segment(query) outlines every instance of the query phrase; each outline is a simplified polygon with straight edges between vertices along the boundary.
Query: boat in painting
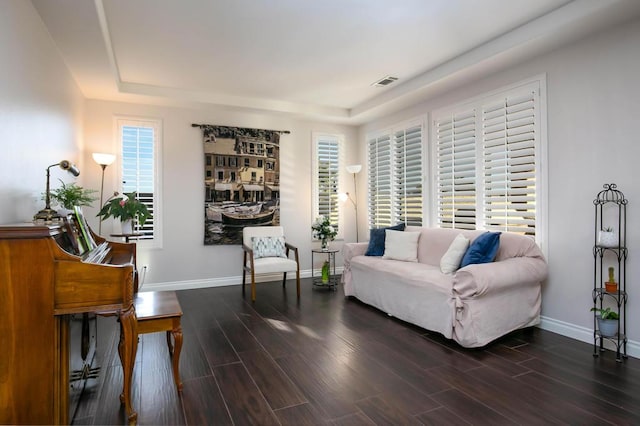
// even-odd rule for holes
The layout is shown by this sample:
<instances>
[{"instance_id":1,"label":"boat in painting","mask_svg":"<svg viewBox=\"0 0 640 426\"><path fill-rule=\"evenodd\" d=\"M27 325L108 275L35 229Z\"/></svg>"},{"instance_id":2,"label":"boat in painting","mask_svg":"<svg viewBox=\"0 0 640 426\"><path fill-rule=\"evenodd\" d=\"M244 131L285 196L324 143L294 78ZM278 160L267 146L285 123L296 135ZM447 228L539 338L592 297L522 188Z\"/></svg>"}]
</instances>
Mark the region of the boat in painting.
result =
<instances>
[{"instance_id":1,"label":"boat in painting","mask_svg":"<svg viewBox=\"0 0 640 426\"><path fill-rule=\"evenodd\" d=\"M256 213L248 212L236 212L232 213L228 212L221 212L222 222L225 226L238 226L261 225L267 225L272 223L275 212L275 209Z\"/></svg>"}]
</instances>

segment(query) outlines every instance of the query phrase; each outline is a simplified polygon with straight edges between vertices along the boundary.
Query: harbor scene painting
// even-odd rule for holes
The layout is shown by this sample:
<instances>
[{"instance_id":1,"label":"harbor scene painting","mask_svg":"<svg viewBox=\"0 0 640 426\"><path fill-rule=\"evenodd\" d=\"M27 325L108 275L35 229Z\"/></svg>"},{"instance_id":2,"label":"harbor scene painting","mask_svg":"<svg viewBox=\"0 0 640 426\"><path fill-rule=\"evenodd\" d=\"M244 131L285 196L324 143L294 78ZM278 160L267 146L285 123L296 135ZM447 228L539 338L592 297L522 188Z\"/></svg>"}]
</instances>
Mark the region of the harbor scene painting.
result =
<instances>
[{"instance_id":1,"label":"harbor scene painting","mask_svg":"<svg viewBox=\"0 0 640 426\"><path fill-rule=\"evenodd\" d=\"M205 198L204 211L204 245L242 244L242 229L247 226L280 225L279 206L279 144L280 134L289 132L255 129L193 124L203 129Z\"/></svg>"}]
</instances>

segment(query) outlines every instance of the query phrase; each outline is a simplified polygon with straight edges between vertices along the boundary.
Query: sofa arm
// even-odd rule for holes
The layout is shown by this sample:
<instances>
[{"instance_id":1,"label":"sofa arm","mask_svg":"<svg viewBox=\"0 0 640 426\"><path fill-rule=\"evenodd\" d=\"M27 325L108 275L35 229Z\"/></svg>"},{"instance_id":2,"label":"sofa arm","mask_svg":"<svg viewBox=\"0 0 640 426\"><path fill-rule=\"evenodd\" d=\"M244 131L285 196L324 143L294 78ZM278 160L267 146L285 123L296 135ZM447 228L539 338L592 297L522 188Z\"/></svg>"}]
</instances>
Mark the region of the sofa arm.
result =
<instances>
[{"instance_id":1,"label":"sofa arm","mask_svg":"<svg viewBox=\"0 0 640 426\"><path fill-rule=\"evenodd\" d=\"M515 257L496 262L481 264L472 264L458 270L453 278L453 293L462 299L469 299L478 297L486 294L499 292L505 289L520 286L524 286L542 282L547 277L547 263L542 258L528 257Z\"/></svg>"},{"instance_id":2,"label":"sofa arm","mask_svg":"<svg viewBox=\"0 0 640 426\"><path fill-rule=\"evenodd\" d=\"M348 263L350 259L356 256L363 255L367 252L368 245L367 241L362 243L347 243L343 245L342 251L344 262Z\"/></svg>"},{"instance_id":3,"label":"sofa arm","mask_svg":"<svg viewBox=\"0 0 640 426\"><path fill-rule=\"evenodd\" d=\"M343 262L343 272L341 278L341 282L344 286L345 295L351 295L353 294L351 282L352 281L351 272L350 261L353 257L365 254L369 243L345 243L342 248Z\"/></svg>"}]
</instances>

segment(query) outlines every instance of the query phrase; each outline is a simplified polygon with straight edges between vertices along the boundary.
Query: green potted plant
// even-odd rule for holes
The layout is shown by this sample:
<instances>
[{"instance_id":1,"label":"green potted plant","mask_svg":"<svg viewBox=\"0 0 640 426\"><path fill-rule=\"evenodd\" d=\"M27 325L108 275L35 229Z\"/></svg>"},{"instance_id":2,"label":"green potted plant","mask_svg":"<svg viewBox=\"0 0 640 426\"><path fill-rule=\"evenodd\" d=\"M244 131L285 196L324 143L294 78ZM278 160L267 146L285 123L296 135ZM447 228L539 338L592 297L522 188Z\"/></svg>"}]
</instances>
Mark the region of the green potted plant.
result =
<instances>
[{"instance_id":1,"label":"green potted plant","mask_svg":"<svg viewBox=\"0 0 640 426\"><path fill-rule=\"evenodd\" d=\"M605 282L605 288L606 292L613 293L617 292L618 288L617 282L615 280L615 274L614 267L609 267L608 270L609 280Z\"/></svg>"},{"instance_id":2,"label":"green potted plant","mask_svg":"<svg viewBox=\"0 0 640 426\"><path fill-rule=\"evenodd\" d=\"M97 215L103 220L112 217L121 221L123 227L122 234L132 234L132 221L137 219L139 226L143 226L148 219L153 218L147 207L147 206L136 198L137 192L123 193L123 197L118 197L118 193L115 193L113 197L106 202Z\"/></svg>"},{"instance_id":3,"label":"green potted plant","mask_svg":"<svg viewBox=\"0 0 640 426\"><path fill-rule=\"evenodd\" d=\"M73 210L74 206L91 206L92 203L97 200L97 197L93 195L97 192L96 190L86 189L74 183L65 184L62 180L60 180L62 187L51 190L50 195L51 201L70 211Z\"/></svg>"},{"instance_id":4,"label":"green potted plant","mask_svg":"<svg viewBox=\"0 0 640 426\"><path fill-rule=\"evenodd\" d=\"M590 310L598 313L597 320L598 325L598 329L602 337L611 337L615 336L618 331L619 316L617 312L613 311L608 307L603 309L594 307Z\"/></svg>"}]
</instances>

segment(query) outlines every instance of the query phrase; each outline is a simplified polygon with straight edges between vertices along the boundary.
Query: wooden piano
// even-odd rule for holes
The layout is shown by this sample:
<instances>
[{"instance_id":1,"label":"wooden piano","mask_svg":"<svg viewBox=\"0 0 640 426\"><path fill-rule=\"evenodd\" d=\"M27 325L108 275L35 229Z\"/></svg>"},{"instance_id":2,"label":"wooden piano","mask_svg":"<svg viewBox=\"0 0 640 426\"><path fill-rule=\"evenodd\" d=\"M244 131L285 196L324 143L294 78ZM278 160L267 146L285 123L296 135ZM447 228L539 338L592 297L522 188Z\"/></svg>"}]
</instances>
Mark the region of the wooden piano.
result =
<instances>
[{"instance_id":1,"label":"wooden piano","mask_svg":"<svg viewBox=\"0 0 640 426\"><path fill-rule=\"evenodd\" d=\"M35 225L30 223L0 226L0 353L0 424L69 424L70 350L69 323L70 314L93 313L118 315L121 329L121 336L118 349L124 372L124 387L121 397L129 422L135 423L137 416L130 403L131 379L137 346L137 324L133 302L137 283L135 268L136 252L134 243L108 242L92 233L98 247L80 256L78 250L78 230L69 220L61 224L51 225ZM96 249L101 251L101 259L90 260Z\"/></svg>"}]
</instances>

